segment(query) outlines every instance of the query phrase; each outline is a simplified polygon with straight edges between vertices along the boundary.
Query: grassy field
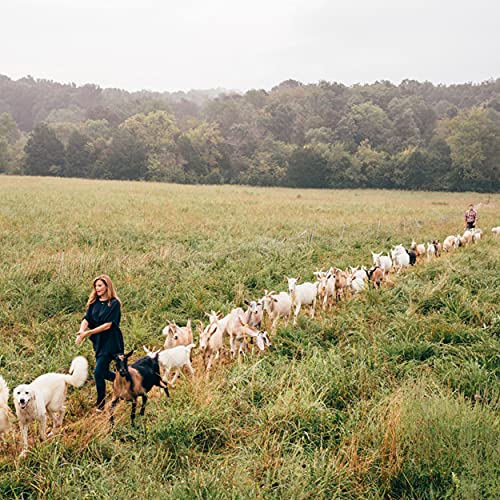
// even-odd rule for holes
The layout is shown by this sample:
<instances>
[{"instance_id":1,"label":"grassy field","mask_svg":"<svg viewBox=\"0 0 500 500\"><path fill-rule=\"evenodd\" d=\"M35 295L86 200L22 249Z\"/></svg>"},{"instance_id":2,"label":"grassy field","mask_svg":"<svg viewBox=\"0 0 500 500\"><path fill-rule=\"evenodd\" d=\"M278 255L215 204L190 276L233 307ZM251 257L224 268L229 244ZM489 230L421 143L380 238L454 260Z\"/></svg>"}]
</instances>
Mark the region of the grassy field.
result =
<instances>
[{"instance_id":1,"label":"grassy field","mask_svg":"<svg viewBox=\"0 0 500 500\"><path fill-rule=\"evenodd\" d=\"M297 326L281 327L273 338L274 349L259 357L250 354L244 361L216 364L210 381L205 381L195 349L196 379L180 381L169 399L155 390L136 429L129 425L130 406L121 403L117 427L111 432L106 417L92 415L96 387L90 379L82 389L69 389L67 415L62 433L42 444L37 439L27 457L19 460L19 430L15 423L16 440L7 435L0 456L0 497L5 498L440 498L498 498L500 333L500 240L491 236L491 227L500 224L500 195L366 191L297 190L224 186L216 187L2 176L0 182L0 373L12 388L48 371L67 371L74 355L83 354L94 364L91 343L73 344L94 276L104 272L112 277L123 302L122 327L127 348L158 347L164 342L160 331L167 321L205 320L204 312L212 309L227 312L247 299L261 297L264 289L285 290L284 274L313 280L313 270L371 263L370 251L387 251L393 244L442 239L463 230L462 216L469 203L480 204L480 225L485 231L484 241L390 278L383 290L371 290L312 319L302 313Z\"/></svg>"}]
</instances>

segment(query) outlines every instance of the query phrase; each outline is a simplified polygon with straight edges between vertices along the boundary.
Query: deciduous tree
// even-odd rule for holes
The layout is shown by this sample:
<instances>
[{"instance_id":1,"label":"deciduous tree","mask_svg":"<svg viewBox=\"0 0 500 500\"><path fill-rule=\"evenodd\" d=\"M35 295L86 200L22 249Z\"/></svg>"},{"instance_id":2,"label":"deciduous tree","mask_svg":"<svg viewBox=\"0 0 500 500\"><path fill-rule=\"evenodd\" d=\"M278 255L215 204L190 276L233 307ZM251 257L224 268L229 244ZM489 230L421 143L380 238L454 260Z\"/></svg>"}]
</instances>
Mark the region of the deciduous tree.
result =
<instances>
[{"instance_id":1,"label":"deciduous tree","mask_svg":"<svg viewBox=\"0 0 500 500\"><path fill-rule=\"evenodd\" d=\"M25 173L29 175L58 175L62 174L64 165L64 147L61 141L57 137L54 131L46 123L41 123L34 129L27 142L25 148Z\"/></svg>"}]
</instances>

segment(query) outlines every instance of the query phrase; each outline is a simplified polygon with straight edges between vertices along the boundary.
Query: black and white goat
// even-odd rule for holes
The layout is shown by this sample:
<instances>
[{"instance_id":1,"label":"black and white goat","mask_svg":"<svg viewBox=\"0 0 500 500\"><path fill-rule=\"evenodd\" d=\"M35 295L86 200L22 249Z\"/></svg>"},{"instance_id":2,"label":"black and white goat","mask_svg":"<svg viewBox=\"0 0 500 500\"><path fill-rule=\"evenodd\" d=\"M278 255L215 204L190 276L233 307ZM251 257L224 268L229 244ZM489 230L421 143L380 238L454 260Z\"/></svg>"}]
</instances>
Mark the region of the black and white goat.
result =
<instances>
[{"instance_id":1,"label":"black and white goat","mask_svg":"<svg viewBox=\"0 0 500 500\"><path fill-rule=\"evenodd\" d=\"M144 356L135 361L132 365L128 366L128 358L132 355L133 351L131 351L127 354L120 354L115 356L116 376L113 385L113 398L110 413L110 421L112 425L114 421L114 408L120 399L131 401L132 405L131 416L131 422L133 426L134 424L138 396L142 396L142 405L140 411L140 416L144 415L146 403L148 398L147 393L155 386L163 388L167 396L170 397L167 385L161 379L157 352L152 355Z\"/></svg>"}]
</instances>

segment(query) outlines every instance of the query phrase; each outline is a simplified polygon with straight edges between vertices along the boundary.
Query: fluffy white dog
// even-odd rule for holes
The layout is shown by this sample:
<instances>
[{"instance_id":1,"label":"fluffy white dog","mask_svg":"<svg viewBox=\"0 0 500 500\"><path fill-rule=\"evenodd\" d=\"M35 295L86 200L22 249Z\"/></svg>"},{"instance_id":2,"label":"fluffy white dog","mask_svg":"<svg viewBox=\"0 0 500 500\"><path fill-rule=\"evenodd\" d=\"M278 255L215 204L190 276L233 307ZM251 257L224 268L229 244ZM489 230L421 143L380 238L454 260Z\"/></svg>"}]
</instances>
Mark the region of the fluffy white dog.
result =
<instances>
[{"instance_id":1,"label":"fluffy white dog","mask_svg":"<svg viewBox=\"0 0 500 500\"><path fill-rule=\"evenodd\" d=\"M4 379L0 375L0 436L10 430L11 421L13 417L12 412L8 405L9 393L9 389Z\"/></svg>"},{"instance_id":2,"label":"fluffy white dog","mask_svg":"<svg viewBox=\"0 0 500 500\"><path fill-rule=\"evenodd\" d=\"M73 360L68 374L50 373L39 376L30 384L20 385L13 390L14 403L17 416L19 420L23 447L21 455L26 454L28 447L28 425L38 419L41 439L44 440L46 436L46 420L47 414L53 419L52 435L62 424L65 412L65 402L67 383L76 387L81 387L87 378L88 368L88 362L84 357L78 356Z\"/></svg>"}]
</instances>

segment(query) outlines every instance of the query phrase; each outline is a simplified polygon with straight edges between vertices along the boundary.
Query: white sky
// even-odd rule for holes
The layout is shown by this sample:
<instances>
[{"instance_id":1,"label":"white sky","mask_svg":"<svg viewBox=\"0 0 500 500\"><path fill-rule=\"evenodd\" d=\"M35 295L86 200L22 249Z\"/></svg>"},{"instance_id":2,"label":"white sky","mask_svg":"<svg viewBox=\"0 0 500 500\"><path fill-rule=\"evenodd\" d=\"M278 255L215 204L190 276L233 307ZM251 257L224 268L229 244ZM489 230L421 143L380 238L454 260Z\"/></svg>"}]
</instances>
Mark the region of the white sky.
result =
<instances>
[{"instance_id":1,"label":"white sky","mask_svg":"<svg viewBox=\"0 0 500 500\"><path fill-rule=\"evenodd\" d=\"M171 91L220 87L245 91L252 88L269 88L290 77L305 83L316 83L321 80L341 82L348 85L385 79L397 83L406 78L443 83L477 82L500 77L500 1L489 0L176 0L0 0L0 73L14 79L29 75L61 82L94 83L101 86L137 90Z\"/></svg>"}]
</instances>

